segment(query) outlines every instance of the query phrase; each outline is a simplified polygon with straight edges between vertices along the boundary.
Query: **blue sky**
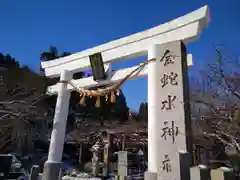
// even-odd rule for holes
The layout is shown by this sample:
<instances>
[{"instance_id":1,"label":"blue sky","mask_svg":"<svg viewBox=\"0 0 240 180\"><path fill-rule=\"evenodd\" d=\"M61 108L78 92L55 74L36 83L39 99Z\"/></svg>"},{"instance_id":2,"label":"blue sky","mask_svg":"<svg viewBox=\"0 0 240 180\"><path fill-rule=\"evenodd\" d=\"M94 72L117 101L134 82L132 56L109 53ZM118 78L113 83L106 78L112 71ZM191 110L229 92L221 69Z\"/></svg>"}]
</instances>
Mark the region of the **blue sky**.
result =
<instances>
[{"instance_id":1,"label":"blue sky","mask_svg":"<svg viewBox=\"0 0 240 180\"><path fill-rule=\"evenodd\" d=\"M183 0L179 1L173 0L112 0L43 0L39 1L21 0L0 0L0 21L1 25L0 42L0 52L9 53L22 63L30 66L33 70L38 70L40 62L39 57L40 53L48 49L49 45L54 45L58 47L60 51L65 51L76 52L113 40L147 29L151 28L197 9L206 4L210 7L211 17L211 22L209 28L205 29L201 35L200 40L188 45L188 51L194 55L194 66L190 68L190 76L197 76L197 72L207 64L214 56L214 52L213 45L222 43L233 53L237 54L239 50L240 34L240 0ZM123 88L128 103L131 108L137 109L140 103L147 100L147 78L143 78L128 82ZM113 67L117 68L135 65L136 61L129 61Z\"/></svg>"}]
</instances>

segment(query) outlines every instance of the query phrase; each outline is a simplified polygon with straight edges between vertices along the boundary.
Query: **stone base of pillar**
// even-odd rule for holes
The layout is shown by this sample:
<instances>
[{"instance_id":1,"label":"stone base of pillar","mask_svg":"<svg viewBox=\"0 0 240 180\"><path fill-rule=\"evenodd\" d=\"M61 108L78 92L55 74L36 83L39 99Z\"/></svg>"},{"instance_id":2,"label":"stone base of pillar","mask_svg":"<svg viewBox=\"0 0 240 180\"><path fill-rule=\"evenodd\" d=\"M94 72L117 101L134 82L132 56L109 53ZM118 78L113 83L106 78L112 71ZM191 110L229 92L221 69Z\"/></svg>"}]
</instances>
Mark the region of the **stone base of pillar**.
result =
<instances>
[{"instance_id":1,"label":"stone base of pillar","mask_svg":"<svg viewBox=\"0 0 240 180\"><path fill-rule=\"evenodd\" d=\"M62 162L55 162L47 161L44 163L43 176L43 180L59 180L60 171L62 166Z\"/></svg>"},{"instance_id":2,"label":"stone base of pillar","mask_svg":"<svg viewBox=\"0 0 240 180\"><path fill-rule=\"evenodd\" d=\"M153 172L146 171L144 174L144 180L157 180L157 173Z\"/></svg>"}]
</instances>

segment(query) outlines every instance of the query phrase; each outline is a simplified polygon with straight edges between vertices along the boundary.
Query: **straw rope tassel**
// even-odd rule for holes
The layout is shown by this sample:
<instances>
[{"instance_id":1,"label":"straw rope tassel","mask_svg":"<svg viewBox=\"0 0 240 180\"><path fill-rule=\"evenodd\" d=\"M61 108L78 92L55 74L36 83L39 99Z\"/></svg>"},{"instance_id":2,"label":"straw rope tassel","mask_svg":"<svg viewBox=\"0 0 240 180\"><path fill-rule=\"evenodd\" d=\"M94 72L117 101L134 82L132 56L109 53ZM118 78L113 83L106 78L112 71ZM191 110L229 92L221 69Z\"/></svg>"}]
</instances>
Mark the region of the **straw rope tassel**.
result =
<instances>
[{"instance_id":1,"label":"straw rope tassel","mask_svg":"<svg viewBox=\"0 0 240 180\"><path fill-rule=\"evenodd\" d=\"M81 97L80 95L80 104L84 106L86 105L86 101L85 103L86 99L86 96L84 92Z\"/></svg>"},{"instance_id":2,"label":"straw rope tassel","mask_svg":"<svg viewBox=\"0 0 240 180\"><path fill-rule=\"evenodd\" d=\"M110 102L113 103L117 102L116 101L116 97L115 92L113 89L111 92Z\"/></svg>"},{"instance_id":3,"label":"straw rope tassel","mask_svg":"<svg viewBox=\"0 0 240 180\"><path fill-rule=\"evenodd\" d=\"M109 98L109 96L106 92L105 97L105 101L107 102Z\"/></svg>"},{"instance_id":4,"label":"straw rope tassel","mask_svg":"<svg viewBox=\"0 0 240 180\"><path fill-rule=\"evenodd\" d=\"M96 97L96 102L95 107L99 108L101 105L101 97L99 96Z\"/></svg>"}]
</instances>

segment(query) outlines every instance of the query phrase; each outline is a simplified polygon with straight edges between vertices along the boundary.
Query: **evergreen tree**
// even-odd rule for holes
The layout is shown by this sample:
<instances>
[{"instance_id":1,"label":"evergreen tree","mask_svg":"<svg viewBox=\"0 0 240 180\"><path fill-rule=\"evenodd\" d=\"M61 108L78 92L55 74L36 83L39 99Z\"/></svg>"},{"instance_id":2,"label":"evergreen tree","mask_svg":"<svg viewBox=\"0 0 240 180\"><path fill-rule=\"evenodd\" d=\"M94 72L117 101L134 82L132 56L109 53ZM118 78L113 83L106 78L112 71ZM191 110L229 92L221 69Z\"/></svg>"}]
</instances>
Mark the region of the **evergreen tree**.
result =
<instances>
[{"instance_id":1,"label":"evergreen tree","mask_svg":"<svg viewBox=\"0 0 240 180\"><path fill-rule=\"evenodd\" d=\"M139 107L138 118L138 120L143 121L147 121L148 119L148 103L141 103Z\"/></svg>"},{"instance_id":2,"label":"evergreen tree","mask_svg":"<svg viewBox=\"0 0 240 180\"><path fill-rule=\"evenodd\" d=\"M123 121L128 120L128 117L129 109L127 105L126 99L124 95L122 90L120 88L119 93L117 96L115 107L115 113L117 114L115 114L118 119L123 120Z\"/></svg>"},{"instance_id":3,"label":"evergreen tree","mask_svg":"<svg viewBox=\"0 0 240 180\"><path fill-rule=\"evenodd\" d=\"M141 103L139 107L138 115L138 119L140 122L143 118L144 109L143 111L144 108L144 103Z\"/></svg>"},{"instance_id":4,"label":"evergreen tree","mask_svg":"<svg viewBox=\"0 0 240 180\"><path fill-rule=\"evenodd\" d=\"M7 54L5 55L1 53L0 54L0 67L7 68L20 68L20 66L19 62L15 60L16 59L10 56L12 55Z\"/></svg>"},{"instance_id":5,"label":"evergreen tree","mask_svg":"<svg viewBox=\"0 0 240 180\"><path fill-rule=\"evenodd\" d=\"M148 103L145 103L144 106L144 121L148 121Z\"/></svg>"}]
</instances>

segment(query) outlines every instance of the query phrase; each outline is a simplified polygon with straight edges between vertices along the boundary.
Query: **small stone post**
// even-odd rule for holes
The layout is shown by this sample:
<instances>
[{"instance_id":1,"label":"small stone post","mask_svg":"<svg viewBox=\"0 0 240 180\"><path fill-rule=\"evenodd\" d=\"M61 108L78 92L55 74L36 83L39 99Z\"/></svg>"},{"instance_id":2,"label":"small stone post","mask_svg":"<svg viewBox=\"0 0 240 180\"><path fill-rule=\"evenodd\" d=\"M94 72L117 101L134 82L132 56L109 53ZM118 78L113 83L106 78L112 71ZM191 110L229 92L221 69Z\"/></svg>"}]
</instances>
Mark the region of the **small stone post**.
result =
<instances>
[{"instance_id":1,"label":"small stone post","mask_svg":"<svg viewBox=\"0 0 240 180\"><path fill-rule=\"evenodd\" d=\"M180 176L181 180L190 180L190 169L192 160L191 158L191 154L187 152L183 151L180 151L179 154L179 160L180 172Z\"/></svg>"},{"instance_id":2,"label":"small stone post","mask_svg":"<svg viewBox=\"0 0 240 180\"><path fill-rule=\"evenodd\" d=\"M199 167L200 176L200 180L211 180L211 177L210 168L206 167L208 166L202 165L197 166Z\"/></svg>"},{"instance_id":3,"label":"small stone post","mask_svg":"<svg viewBox=\"0 0 240 180\"><path fill-rule=\"evenodd\" d=\"M222 167L219 169L222 171L223 179L226 180L236 180L236 177L235 176L232 168Z\"/></svg>"},{"instance_id":4,"label":"small stone post","mask_svg":"<svg viewBox=\"0 0 240 180\"><path fill-rule=\"evenodd\" d=\"M128 174L128 152L126 151L119 151L118 154L118 178L119 180L123 180L127 178Z\"/></svg>"},{"instance_id":5,"label":"small stone post","mask_svg":"<svg viewBox=\"0 0 240 180\"><path fill-rule=\"evenodd\" d=\"M29 180L38 180L40 171L40 167L37 165L33 165L31 169L31 171L29 176Z\"/></svg>"},{"instance_id":6,"label":"small stone post","mask_svg":"<svg viewBox=\"0 0 240 180\"><path fill-rule=\"evenodd\" d=\"M78 161L79 165L82 165L82 155L83 147L83 143L80 143L78 151Z\"/></svg>"}]
</instances>

